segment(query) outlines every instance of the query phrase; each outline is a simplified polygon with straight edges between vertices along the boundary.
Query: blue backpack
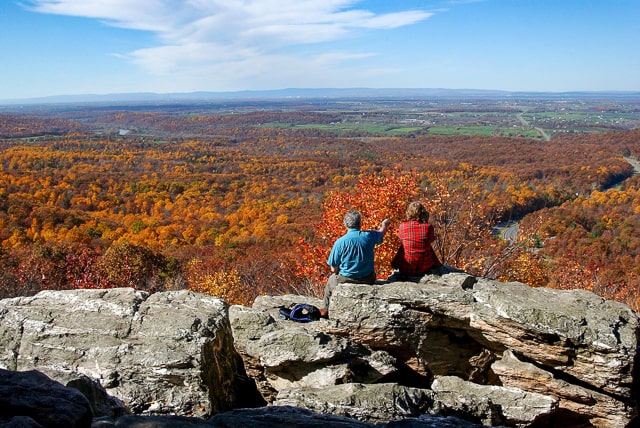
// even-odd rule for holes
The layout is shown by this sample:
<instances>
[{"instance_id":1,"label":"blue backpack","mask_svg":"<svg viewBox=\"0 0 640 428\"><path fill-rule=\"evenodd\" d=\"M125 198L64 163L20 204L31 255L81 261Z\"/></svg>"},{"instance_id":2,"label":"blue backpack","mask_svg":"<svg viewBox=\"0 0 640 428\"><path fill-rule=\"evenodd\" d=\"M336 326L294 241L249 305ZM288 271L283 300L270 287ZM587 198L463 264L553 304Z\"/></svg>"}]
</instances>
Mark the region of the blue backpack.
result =
<instances>
[{"instance_id":1,"label":"blue backpack","mask_svg":"<svg viewBox=\"0 0 640 428\"><path fill-rule=\"evenodd\" d=\"M320 312L318 308L310 304L302 303L294 305L291 309L283 308L279 308L280 319L290 320L298 322L309 322L316 321L320 319Z\"/></svg>"}]
</instances>

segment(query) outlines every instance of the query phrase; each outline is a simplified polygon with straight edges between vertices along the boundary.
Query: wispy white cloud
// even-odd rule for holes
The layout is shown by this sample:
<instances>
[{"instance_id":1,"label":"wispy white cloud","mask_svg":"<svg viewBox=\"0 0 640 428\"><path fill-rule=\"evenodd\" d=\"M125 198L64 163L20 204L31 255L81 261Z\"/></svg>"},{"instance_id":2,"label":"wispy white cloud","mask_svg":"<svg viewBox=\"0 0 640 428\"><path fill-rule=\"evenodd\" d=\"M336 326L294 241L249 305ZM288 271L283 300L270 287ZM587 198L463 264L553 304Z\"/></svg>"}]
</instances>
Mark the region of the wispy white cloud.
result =
<instances>
[{"instance_id":1,"label":"wispy white cloud","mask_svg":"<svg viewBox=\"0 0 640 428\"><path fill-rule=\"evenodd\" d=\"M287 70L309 70L331 72L329 67L375 55L375 52L326 52L322 55L316 55L316 48L319 43L332 42L355 37L369 31L384 31L418 23L430 17L433 13L421 10L406 10L388 13L376 13L358 6L366 2L355 0L246 0L242 1L210 0L22 0L29 9L41 13L93 18L115 27L153 32L157 36L158 44L134 51L120 54L155 74L173 75L196 79L249 79L276 67L277 72L283 74L282 64L286 64Z\"/></svg>"},{"instance_id":2,"label":"wispy white cloud","mask_svg":"<svg viewBox=\"0 0 640 428\"><path fill-rule=\"evenodd\" d=\"M28 8L34 11L43 13L92 18L100 19L111 25L123 28L162 32L166 30L175 19L173 14L176 10L171 1L160 0L34 0L25 1Z\"/></svg>"}]
</instances>

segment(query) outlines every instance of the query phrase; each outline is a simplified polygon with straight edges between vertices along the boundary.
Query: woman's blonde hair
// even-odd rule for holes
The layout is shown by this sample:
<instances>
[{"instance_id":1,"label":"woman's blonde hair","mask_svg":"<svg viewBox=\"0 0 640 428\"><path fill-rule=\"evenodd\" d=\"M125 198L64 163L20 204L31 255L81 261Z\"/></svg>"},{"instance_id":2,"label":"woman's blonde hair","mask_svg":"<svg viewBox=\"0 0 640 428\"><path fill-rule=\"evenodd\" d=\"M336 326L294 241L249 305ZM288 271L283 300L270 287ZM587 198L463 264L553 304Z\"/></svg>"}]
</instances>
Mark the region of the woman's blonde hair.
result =
<instances>
[{"instance_id":1,"label":"woman's blonde hair","mask_svg":"<svg viewBox=\"0 0 640 428\"><path fill-rule=\"evenodd\" d=\"M421 223L427 223L429 220L429 214L425 207L423 206L421 202L415 201L408 204L406 211L406 219L407 221L411 220L415 220Z\"/></svg>"}]
</instances>

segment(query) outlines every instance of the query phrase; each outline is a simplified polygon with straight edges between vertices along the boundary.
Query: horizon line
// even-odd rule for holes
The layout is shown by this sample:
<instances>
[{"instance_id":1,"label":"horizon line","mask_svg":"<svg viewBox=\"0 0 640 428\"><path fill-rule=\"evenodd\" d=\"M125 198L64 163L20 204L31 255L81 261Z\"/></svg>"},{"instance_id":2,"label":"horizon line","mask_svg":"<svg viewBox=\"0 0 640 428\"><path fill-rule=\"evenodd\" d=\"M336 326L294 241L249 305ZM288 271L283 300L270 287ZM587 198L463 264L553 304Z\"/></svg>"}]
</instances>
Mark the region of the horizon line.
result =
<instances>
[{"instance_id":1,"label":"horizon line","mask_svg":"<svg viewBox=\"0 0 640 428\"><path fill-rule=\"evenodd\" d=\"M125 101L159 101L164 100L179 101L207 100L207 97L222 100L226 97L234 100L255 98L262 94L264 99L273 99L310 98L308 92L325 93L318 98L336 98L352 92L352 96L371 98L377 93L383 93L387 96L409 96L411 91L416 95L444 96L449 95L482 95L503 96L507 97L528 95L553 96L579 95L588 96L599 95L640 96L640 90L582 90L560 91L518 91L495 89L418 87L380 88L368 87L359 87L337 88L328 87L322 88L291 87L278 89L254 89L227 91L213 91L201 90L186 92L129 92L65 94L18 98L0 99L0 105L66 103L91 103ZM364 96L363 92L369 93Z\"/></svg>"}]
</instances>

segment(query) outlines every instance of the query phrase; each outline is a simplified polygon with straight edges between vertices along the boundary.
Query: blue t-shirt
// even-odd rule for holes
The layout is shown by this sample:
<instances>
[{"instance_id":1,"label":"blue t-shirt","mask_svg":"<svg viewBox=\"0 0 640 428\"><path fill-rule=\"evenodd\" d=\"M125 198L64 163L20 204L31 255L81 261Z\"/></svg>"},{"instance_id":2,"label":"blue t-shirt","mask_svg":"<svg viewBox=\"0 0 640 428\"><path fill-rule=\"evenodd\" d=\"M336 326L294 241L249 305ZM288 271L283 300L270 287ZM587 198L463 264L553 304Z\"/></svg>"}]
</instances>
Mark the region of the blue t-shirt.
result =
<instances>
[{"instance_id":1,"label":"blue t-shirt","mask_svg":"<svg viewBox=\"0 0 640 428\"><path fill-rule=\"evenodd\" d=\"M328 265L339 268L339 273L343 276L356 279L363 278L374 273L374 249L375 245L381 243L383 239L383 234L379 231L363 231L356 229L349 229L346 234L339 238L334 244L327 260Z\"/></svg>"}]
</instances>

